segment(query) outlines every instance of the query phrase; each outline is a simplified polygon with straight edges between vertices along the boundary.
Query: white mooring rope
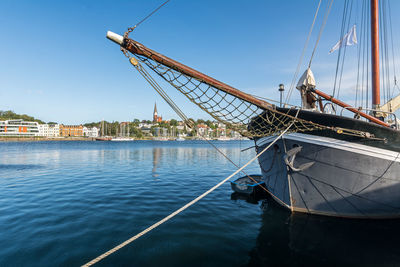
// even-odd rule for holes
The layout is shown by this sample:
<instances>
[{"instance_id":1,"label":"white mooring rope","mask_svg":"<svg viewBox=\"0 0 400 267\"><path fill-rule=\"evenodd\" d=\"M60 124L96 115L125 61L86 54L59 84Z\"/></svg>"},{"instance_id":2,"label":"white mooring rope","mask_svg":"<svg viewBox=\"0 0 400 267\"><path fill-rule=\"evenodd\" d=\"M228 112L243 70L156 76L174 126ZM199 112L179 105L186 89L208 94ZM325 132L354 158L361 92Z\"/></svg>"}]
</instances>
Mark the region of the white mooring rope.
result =
<instances>
[{"instance_id":1,"label":"white mooring rope","mask_svg":"<svg viewBox=\"0 0 400 267\"><path fill-rule=\"evenodd\" d=\"M276 141L282 137L287 131L293 125L294 121L278 136L265 148L258 154L244 165L226 178L216 185L201 195L196 198L185 205L151 226L120 244L87 263L81 266L91 266L103 259L122 248L154 229L170 219L177 215L191 206L212 192L223 184L250 164L273 145Z\"/></svg>"}]
</instances>

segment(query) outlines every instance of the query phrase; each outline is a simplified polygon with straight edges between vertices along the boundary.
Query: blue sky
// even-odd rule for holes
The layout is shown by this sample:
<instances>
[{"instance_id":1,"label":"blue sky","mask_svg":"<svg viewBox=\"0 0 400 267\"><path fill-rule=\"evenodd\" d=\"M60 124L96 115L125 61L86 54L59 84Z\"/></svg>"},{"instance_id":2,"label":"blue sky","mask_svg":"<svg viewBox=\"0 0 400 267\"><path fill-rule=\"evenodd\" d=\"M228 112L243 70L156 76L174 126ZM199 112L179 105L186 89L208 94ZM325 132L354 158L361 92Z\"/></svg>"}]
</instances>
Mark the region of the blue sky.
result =
<instances>
[{"instance_id":1,"label":"blue sky","mask_svg":"<svg viewBox=\"0 0 400 267\"><path fill-rule=\"evenodd\" d=\"M130 65L117 46L105 38L107 30L122 34L128 26L132 26L163 2L158 0L72 1L23 1L1 0L0 5L0 28L1 32L0 53L0 110L9 110L34 116L45 121L55 121L68 124L76 124L104 120L126 121L134 118L151 119L154 103L157 102L158 110L165 119L178 118L169 107ZM161 53L246 92L279 100L278 85L283 82L288 89L297 65L318 1L314 0L292 1L194 1L172 0L157 13L141 25L131 34L132 38ZM328 51L339 39L343 1L336 1L334 5L317 51L312 67L320 89L331 94L336 60L336 55L328 55ZM190 118L208 118L204 113L175 92L173 88L158 79L160 83ZM305 69L320 26L327 1L323 5L301 71ZM348 91L344 93L344 98L349 97L355 76L349 72L344 78L344 83L348 83ZM392 9L399 8L400 3L391 1ZM393 15L394 30L400 21ZM294 91L293 102L297 103L299 96ZM354 53L356 48L350 47L348 54Z\"/></svg>"}]
</instances>

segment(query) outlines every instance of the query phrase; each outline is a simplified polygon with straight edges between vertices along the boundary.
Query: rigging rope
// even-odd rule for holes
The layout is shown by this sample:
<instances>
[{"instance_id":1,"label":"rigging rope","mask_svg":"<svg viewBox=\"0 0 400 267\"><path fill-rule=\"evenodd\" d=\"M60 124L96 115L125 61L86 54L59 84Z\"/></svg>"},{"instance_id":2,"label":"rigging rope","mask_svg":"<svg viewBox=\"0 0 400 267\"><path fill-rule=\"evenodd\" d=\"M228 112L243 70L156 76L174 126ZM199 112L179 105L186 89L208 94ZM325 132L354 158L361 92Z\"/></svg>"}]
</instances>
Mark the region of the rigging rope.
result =
<instances>
[{"instance_id":1,"label":"rigging rope","mask_svg":"<svg viewBox=\"0 0 400 267\"><path fill-rule=\"evenodd\" d=\"M293 121L282 133L278 136L266 147L259 153L240 168L224 179L213 187L208 190L199 196L180 208L170 214L141 232L130 238L118 245L87 263L81 266L87 267L95 264L117 251L131 243L169 220L182 212L199 201L218 188L254 161L266 151L278 140L285 134L294 123Z\"/></svg>"},{"instance_id":2,"label":"rigging rope","mask_svg":"<svg viewBox=\"0 0 400 267\"><path fill-rule=\"evenodd\" d=\"M369 31L366 26L367 37L366 46L366 56L367 54L366 66L366 105L365 105L368 110L369 106L369 84L370 80L369 76L370 76L369 70L370 66L370 53L368 53L368 52L370 48L370 43L369 41L371 37L370 36L370 31ZM367 18L367 22L366 25L370 25L371 21L371 20L370 16L367 15L366 18ZM371 7L370 8L370 3L371 2L367 1L367 5L368 7L366 11L367 14Z\"/></svg>"},{"instance_id":3,"label":"rigging rope","mask_svg":"<svg viewBox=\"0 0 400 267\"><path fill-rule=\"evenodd\" d=\"M310 60L308 66L309 69L311 66L312 61L317 47L323 31L327 21L333 2L333 0L331 0L329 4L325 13L324 19L319 32L318 37L311 55Z\"/></svg>"},{"instance_id":4,"label":"rigging rope","mask_svg":"<svg viewBox=\"0 0 400 267\"><path fill-rule=\"evenodd\" d=\"M341 73L340 73L338 89L336 98L339 98L340 91L341 87L341 85L343 74L345 60L347 48L345 45L342 60L341 69ZM346 32L348 32L350 29L350 23L352 12L353 6L353 2L351 2L349 15L347 23L347 28Z\"/></svg>"},{"instance_id":5,"label":"rigging rope","mask_svg":"<svg viewBox=\"0 0 400 267\"><path fill-rule=\"evenodd\" d=\"M357 46L358 53L357 54L357 74L356 89L356 93L355 98L354 107L358 107L358 98L360 94L362 99L362 91L363 87L360 88L360 70L361 54L363 46L359 45L361 46ZM363 43L363 37L364 39L363 32L364 13L365 5L365 1L363 1L362 4L361 19L360 28L359 33L360 31L360 41L362 45ZM360 106L362 106L362 101L361 104Z\"/></svg>"},{"instance_id":6,"label":"rigging rope","mask_svg":"<svg viewBox=\"0 0 400 267\"><path fill-rule=\"evenodd\" d=\"M222 90L200 79L195 78L183 72L178 68L173 68L157 61L155 59L163 56L151 50L147 49L144 55L143 45L127 38L127 45L138 52L132 53L132 59L129 53L125 54L133 61L143 63L166 81L173 87L181 93L216 120L226 125L227 129L235 131L246 137L252 138L256 138L275 135L284 130L292 121L296 122L290 130L292 132L304 132L318 130L328 130L337 132L337 128L323 125L300 118L294 117L297 110L292 108L280 110L276 108L267 106L260 107L258 105ZM365 132L349 129L340 129L340 133L353 135L356 134L363 138L368 138Z\"/></svg>"},{"instance_id":7,"label":"rigging rope","mask_svg":"<svg viewBox=\"0 0 400 267\"><path fill-rule=\"evenodd\" d=\"M171 0L166 0L165 2L155 9L144 18L132 27L129 27L127 31L125 32L123 36L124 38L128 38L130 33L142 23L150 17L155 13L162 7L170 1ZM121 45L121 50L129 59L128 53Z\"/></svg>"},{"instance_id":8,"label":"rigging rope","mask_svg":"<svg viewBox=\"0 0 400 267\"><path fill-rule=\"evenodd\" d=\"M177 114L189 128L196 128L192 121L188 119L186 115L182 112L176 104L168 95L162 88L139 62L132 56L129 60L130 62L146 80L167 103ZM200 134L199 136L210 145L215 149L238 169L240 168L240 160L239 165L235 164L232 160L209 140ZM243 171L241 172L251 180L258 183L255 179L245 172ZM264 191L269 192L266 188L261 185L259 185ZM298 116L300 109L298 109L295 118ZM294 119L293 123L296 121Z\"/></svg>"},{"instance_id":9,"label":"rigging rope","mask_svg":"<svg viewBox=\"0 0 400 267\"><path fill-rule=\"evenodd\" d=\"M344 3L343 13L342 18L342 23L341 27L340 36L339 40L342 40L344 35L345 28L347 17L348 7L349 1L347 0ZM332 95L333 96L335 97L336 90L336 86L339 72L341 59L341 54L342 50L340 48L338 52L336 67L335 76L335 77Z\"/></svg>"},{"instance_id":10,"label":"rigging rope","mask_svg":"<svg viewBox=\"0 0 400 267\"><path fill-rule=\"evenodd\" d=\"M398 85L397 84L396 71L395 56L393 40L392 20L391 14L391 10L390 1L388 1L389 18L391 43L392 51L392 60L393 72L394 78L393 76L394 82L394 87L393 89L391 99L393 96L394 92L394 88L396 88L400 89Z\"/></svg>"},{"instance_id":11,"label":"rigging rope","mask_svg":"<svg viewBox=\"0 0 400 267\"><path fill-rule=\"evenodd\" d=\"M309 31L308 35L301 54L297 67L290 86L288 93L285 100L285 106L287 105L290 99L295 84L298 77L298 74L300 70L301 64L311 36L315 23L319 10L322 0L320 0L317 7L312 24Z\"/></svg>"}]
</instances>

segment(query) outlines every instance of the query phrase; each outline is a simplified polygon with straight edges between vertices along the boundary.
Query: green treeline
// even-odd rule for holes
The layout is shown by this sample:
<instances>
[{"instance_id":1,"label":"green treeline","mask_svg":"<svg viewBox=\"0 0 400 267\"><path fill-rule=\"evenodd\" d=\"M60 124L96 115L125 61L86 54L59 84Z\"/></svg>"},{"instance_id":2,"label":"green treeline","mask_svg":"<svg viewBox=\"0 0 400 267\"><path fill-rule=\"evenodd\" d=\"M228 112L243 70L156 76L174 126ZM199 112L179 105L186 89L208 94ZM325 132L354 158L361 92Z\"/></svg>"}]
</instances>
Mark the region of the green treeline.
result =
<instances>
[{"instance_id":1,"label":"green treeline","mask_svg":"<svg viewBox=\"0 0 400 267\"><path fill-rule=\"evenodd\" d=\"M14 112L10 110L6 111L1 111L0 109L0 119L1 121L8 120L21 119L25 121L33 121L37 122L41 124L44 124L44 122L31 116L24 114L17 114Z\"/></svg>"},{"instance_id":2,"label":"green treeline","mask_svg":"<svg viewBox=\"0 0 400 267\"><path fill-rule=\"evenodd\" d=\"M82 124L87 127L96 127L100 129L100 134L108 136L133 136L140 138L151 135L156 135L160 128L175 136L179 134L187 134L191 136L197 135L194 129L190 129L186 127L182 130L178 130L178 125L182 124L173 118L169 121L164 121L157 123L153 123L149 120L145 120L133 119L132 121L126 122L122 125L117 121L109 122L105 121L102 123L101 121ZM46 123L29 115L23 114L17 114L11 110L5 111L0 111L0 120L6 120L21 119L25 121L34 121L43 124ZM190 118L189 120L193 122L194 125L206 125L212 130L218 129L218 123L208 120L199 119L197 120ZM139 127L140 123L152 124L147 131L142 131ZM50 122L47 124L56 124L56 122ZM210 133L215 135L216 133ZM229 129L229 126L226 127Z\"/></svg>"}]
</instances>

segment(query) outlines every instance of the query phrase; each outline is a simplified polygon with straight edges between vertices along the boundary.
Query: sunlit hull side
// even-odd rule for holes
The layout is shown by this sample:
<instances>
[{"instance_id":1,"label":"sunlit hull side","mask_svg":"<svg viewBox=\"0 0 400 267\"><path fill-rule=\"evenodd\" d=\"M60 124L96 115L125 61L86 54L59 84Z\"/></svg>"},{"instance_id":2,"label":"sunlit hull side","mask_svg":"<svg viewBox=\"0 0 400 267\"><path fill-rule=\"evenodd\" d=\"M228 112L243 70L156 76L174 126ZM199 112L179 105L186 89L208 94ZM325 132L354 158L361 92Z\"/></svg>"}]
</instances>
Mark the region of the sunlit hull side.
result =
<instances>
[{"instance_id":1,"label":"sunlit hull side","mask_svg":"<svg viewBox=\"0 0 400 267\"><path fill-rule=\"evenodd\" d=\"M285 135L272 147L259 157L259 163L266 186L275 200L292 211L331 216L357 218L393 218L400 217L400 153L384 149L343 140L299 133ZM293 165L289 166L285 157L287 152L299 145L301 149L296 155ZM258 153L272 141L275 137L256 139L256 146ZM299 165L314 162L314 164L302 170L294 170Z\"/></svg>"}]
</instances>

